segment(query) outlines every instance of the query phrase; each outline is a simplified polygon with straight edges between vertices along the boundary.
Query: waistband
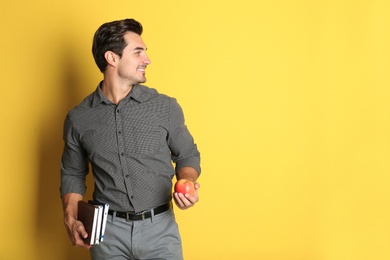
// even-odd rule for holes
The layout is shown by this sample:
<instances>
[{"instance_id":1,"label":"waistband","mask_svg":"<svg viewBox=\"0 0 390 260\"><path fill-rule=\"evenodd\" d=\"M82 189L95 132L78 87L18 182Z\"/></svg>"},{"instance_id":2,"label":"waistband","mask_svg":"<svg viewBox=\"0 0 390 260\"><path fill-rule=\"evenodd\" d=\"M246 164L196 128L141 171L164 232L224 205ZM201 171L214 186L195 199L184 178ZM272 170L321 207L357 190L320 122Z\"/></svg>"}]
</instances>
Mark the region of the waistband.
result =
<instances>
[{"instance_id":1,"label":"waistband","mask_svg":"<svg viewBox=\"0 0 390 260\"><path fill-rule=\"evenodd\" d=\"M121 212L109 210L108 214L110 215L114 215L117 217L126 219L126 221L135 221L144 220L149 218L153 215L157 215L166 211L170 209L172 206L171 202L168 203L149 210L137 213L131 212Z\"/></svg>"}]
</instances>

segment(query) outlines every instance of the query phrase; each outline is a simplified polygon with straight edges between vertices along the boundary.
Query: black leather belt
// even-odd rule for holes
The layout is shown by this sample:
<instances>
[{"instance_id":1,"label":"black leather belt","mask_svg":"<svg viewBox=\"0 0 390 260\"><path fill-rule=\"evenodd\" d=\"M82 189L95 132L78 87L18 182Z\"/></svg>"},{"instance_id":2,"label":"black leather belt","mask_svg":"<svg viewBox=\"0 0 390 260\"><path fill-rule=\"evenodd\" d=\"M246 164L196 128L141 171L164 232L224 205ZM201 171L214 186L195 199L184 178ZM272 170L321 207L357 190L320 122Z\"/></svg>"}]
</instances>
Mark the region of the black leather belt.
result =
<instances>
[{"instance_id":1,"label":"black leather belt","mask_svg":"<svg viewBox=\"0 0 390 260\"><path fill-rule=\"evenodd\" d=\"M167 204L162 205L151 210L149 210L137 213L133 212L121 212L113 211L109 210L108 214L111 215L115 214L116 217L123 218L127 220L125 221L137 221L147 219L151 217L153 212L154 215L157 215L166 211L170 209L171 207L171 203L167 203Z\"/></svg>"}]
</instances>

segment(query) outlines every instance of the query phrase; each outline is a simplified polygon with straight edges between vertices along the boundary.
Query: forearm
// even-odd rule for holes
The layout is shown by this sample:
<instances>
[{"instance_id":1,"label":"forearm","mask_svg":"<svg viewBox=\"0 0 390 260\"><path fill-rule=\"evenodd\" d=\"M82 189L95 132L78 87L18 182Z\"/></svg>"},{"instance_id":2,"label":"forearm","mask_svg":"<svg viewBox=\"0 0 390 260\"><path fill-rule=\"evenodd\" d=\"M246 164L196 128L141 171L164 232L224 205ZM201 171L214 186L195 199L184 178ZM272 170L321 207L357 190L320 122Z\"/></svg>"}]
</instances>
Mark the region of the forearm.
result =
<instances>
[{"instance_id":1,"label":"forearm","mask_svg":"<svg viewBox=\"0 0 390 260\"><path fill-rule=\"evenodd\" d=\"M64 220L66 224L69 224L70 221L77 220L78 205L78 201L82 200L83 198L84 197L80 194L76 193L68 193L64 195L63 194L62 200L64 215Z\"/></svg>"},{"instance_id":2,"label":"forearm","mask_svg":"<svg viewBox=\"0 0 390 260\"><path fill-rule=\"evenodd\" d=\"M186 167L182 167L176 174L177 180L182 179L186 179L191 181L195 183L199 176L199 175L198 171L194 168L189 166L184 166Z\"/></svg>"}]
</instances>

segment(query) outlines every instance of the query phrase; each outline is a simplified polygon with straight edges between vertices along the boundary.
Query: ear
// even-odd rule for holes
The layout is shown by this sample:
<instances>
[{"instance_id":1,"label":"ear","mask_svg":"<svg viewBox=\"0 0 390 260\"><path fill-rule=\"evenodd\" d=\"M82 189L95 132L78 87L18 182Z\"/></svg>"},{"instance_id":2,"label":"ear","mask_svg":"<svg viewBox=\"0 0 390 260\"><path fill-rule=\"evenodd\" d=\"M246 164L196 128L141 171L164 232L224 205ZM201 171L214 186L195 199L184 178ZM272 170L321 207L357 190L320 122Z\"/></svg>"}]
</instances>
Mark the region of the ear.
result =
<instances>
[{"instance_id":1,"label":"ear","mask_svg":"<svg viewBox=\"0 0 390 260\"><path fill-rule=\"evenodd\" d=\"M115 66L116 62L118 59L118 57L114 52L110 51L106 51L104 55L105 58L108 64L111 65Z\"/></svg>"}]
</instances>

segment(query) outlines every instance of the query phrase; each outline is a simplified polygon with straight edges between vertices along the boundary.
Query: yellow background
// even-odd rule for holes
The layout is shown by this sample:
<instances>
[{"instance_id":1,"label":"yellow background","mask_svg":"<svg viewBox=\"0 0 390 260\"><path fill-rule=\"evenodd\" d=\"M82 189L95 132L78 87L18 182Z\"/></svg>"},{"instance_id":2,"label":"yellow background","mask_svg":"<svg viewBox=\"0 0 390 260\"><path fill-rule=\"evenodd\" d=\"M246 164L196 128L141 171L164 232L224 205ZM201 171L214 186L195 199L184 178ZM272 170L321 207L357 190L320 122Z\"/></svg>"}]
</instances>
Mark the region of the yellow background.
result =
<instances>
[{"instance_id":1,"label":"yellow background","mask_svg":"<svg viewBox=\"0 0 390 260\"><path fill-rule=\"evenodd\" d=\"M94 90L101 77L90 52L93 33L104 22L133 16L144 24L144 37L152 63L147 70L148 85L177 98L184 110L187 123L202 153L203 174L199 180L201 187L199 205L189 210L176 212L182 235L186 260L230 259L295 260L331 260L390 259L390 117L390 50L390 2L386 0L332 0L324 1L302 0L253 0L229 1L221 0L75 1L20 1L2 0L0 5L0 72L1 78L0 127L0 259L76 260L89 258L86 250L71 247L64 228L59 193L59 163L62 150L62 125L66 112Z\"/></svg>"}]
</instances>

